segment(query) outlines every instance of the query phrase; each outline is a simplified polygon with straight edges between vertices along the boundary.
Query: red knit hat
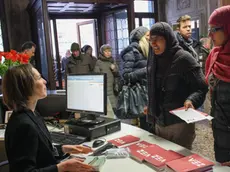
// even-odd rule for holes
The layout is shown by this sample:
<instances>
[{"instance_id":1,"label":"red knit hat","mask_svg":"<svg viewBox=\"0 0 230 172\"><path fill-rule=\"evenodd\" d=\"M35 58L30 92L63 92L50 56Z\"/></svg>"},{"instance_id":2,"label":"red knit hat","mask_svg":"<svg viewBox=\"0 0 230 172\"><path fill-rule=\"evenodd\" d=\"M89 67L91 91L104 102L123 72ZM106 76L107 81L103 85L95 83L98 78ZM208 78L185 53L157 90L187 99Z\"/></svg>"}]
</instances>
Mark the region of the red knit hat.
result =
<instances>
[{"instance_id":1,"label":"red knit hat","mask_svg":"<svg viewBox=\"0 0 230 172\"><path fill-rule=\"evenodd\" d=\"M224 31L226 35L230 36L230 5L226 5L228 6L225 6L218 8L215 10L213 12L209 18L208 24L209 22L209 24L218 26L223 27Z\"/></svg>"}]
</instances>

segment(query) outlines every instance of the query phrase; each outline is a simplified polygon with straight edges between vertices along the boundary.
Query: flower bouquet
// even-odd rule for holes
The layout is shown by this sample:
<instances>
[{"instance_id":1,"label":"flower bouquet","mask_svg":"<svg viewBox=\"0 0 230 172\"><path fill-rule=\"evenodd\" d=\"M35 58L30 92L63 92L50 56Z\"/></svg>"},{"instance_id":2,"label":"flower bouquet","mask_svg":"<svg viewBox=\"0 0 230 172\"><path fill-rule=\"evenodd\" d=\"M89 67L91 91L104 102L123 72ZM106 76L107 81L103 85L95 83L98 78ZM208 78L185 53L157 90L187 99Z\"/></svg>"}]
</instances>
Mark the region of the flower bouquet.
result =
<instances>
[{"instance_id":1,"label":"flower bouquet","mask_svg":"<svg viewBox=\"0 0 230 172\"><path fill-rule=\"evenodd\" d=\"M16 52L18 51L12 50L9 52L0 52L0 76L3 76L9 67L14 66L21 64L25 64L29 62L29 56L26 54ZM3 57L5 58L2 58Z\"/></svg>"}]
</instances>

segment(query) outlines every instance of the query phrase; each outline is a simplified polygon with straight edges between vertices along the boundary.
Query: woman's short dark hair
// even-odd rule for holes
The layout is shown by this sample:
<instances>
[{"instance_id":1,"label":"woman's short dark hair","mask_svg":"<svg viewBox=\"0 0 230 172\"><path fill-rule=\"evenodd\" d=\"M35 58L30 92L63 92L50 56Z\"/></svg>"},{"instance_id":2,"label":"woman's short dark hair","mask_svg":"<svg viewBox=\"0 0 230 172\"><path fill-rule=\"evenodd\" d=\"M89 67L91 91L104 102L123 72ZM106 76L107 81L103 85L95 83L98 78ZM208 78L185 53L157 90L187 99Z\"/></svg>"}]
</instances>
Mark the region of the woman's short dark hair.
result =
<instances>
[{"instance_id":1,"label":"woman's short dark hair","mask_svg":"<svg viewBox=\"0 0 230 172\"><path fill-rule=\"evenodd\" d=\"M31 64L20 64L22 65L15 66L8 69L3 77L2 89L3 93L3 100L9 109L16 111L26 108L27 106L29 96L32 96L33 92L34 84L34 75L32 69L33 68Z\"/></svg>"}]
</instances>

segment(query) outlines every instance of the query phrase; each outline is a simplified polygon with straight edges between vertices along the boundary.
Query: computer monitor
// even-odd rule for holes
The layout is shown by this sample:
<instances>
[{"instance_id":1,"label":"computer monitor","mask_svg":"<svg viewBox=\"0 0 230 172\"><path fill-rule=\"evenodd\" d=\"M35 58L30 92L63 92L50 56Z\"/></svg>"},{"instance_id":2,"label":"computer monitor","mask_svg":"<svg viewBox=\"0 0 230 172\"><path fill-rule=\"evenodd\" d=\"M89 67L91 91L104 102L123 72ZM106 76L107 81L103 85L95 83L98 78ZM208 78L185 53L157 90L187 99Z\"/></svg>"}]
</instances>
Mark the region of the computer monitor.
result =
<instances>
[{"instance_id":1,"label":"computer monitor","mask_svg":"<svg viewBox=\"0 0 230 172\"><path fill-rule=\"evenodd\" d=\"M107 80L106 74L98 74L94 73L96 74L71 74L67 75L66 87L67 107L67 111L78 112L82 114L85 114L85 118L84 115L80 115L82 116L79 120L83 123L94 124L98 124L103 122L104 120L103 118L99 118L100 115L107 115L107 84L106 80Z\"/></svg>"},{"instance_id":2,"label":"computer monitor","mask_svg":"<svg viewBox=\"0 0 230 172\"><path fill-rule=\"evenodd\" d=\"M38 101L37 104L36 109L39 113L42 116L46 118L49 117L53 117L57 115L62 119L68 119L69 117L68 113L66 110L66 94L62 93L62 94L60 93L47 91L47 97Z\"/></svg>"}]
</instances>

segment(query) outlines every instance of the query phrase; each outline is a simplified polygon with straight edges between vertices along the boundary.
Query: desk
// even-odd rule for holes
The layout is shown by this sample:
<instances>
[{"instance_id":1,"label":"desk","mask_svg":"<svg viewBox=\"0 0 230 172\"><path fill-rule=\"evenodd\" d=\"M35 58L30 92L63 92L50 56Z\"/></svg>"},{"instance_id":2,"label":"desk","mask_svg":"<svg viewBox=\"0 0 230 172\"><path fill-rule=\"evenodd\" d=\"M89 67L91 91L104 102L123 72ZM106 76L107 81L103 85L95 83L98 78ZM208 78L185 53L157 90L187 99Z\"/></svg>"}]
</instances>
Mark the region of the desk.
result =
<instances>
[{"instance_id":1,"label":"desk","mask_svg":"<svg viewBox=\"0 0 230 172\"><path fill-rule=\"evenodd\" d=\"M182 154L186 156L191 154L191 151L187 150L187 149L180 146L164 139L154 135L137 127L122 123L121 127L121 131L102 137L108 140L112 139L130 134L136 136L146 141L151 143L156 144L166 149L170 149ZM131 159L131 158L128 158L124 159L108 159L101 169L101 172L128 172L130 171L135 172L139 172L141 171L146 172L153 172L154 170L150 167L144 164L139 163L136 161ZM230 167L224 167L217 165L215 165L213 169L214 172L228 172L230 171ZM87 142L84 144L91 146L93 141L89 142ZM51 130L54 129L51 127L47 127ZM55 131L60 131L62 130L55 129Z\"/></svg>"}]
</instances>

